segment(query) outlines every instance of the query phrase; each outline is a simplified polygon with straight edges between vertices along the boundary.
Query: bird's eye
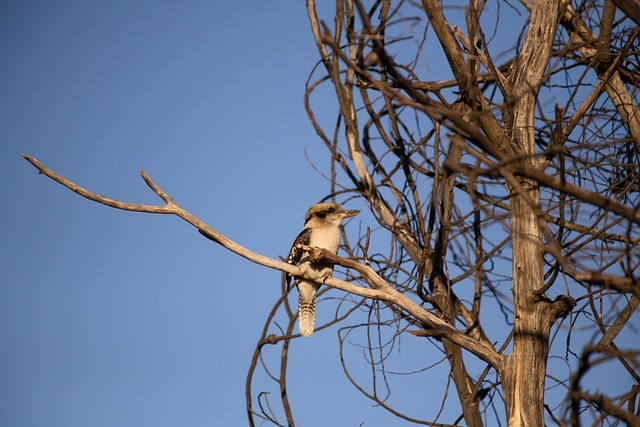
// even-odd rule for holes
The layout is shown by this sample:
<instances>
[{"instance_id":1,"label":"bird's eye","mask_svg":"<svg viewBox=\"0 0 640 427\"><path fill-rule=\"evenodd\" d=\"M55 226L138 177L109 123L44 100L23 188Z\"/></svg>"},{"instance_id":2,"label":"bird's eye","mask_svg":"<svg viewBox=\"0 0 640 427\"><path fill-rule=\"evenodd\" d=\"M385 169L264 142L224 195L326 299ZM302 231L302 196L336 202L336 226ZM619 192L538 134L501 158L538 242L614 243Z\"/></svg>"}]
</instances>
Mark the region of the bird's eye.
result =
<instances>
[{"instance_id":1,"label":"bird's eye","mask_svg":"<svg viewBox=\"0 0 640 427\"><path fill-rule=\"evenodd\" d=\"M327 209L327 213L333 213L335 212L335 208L332 207Z\"/></svg>"}]
</instances>

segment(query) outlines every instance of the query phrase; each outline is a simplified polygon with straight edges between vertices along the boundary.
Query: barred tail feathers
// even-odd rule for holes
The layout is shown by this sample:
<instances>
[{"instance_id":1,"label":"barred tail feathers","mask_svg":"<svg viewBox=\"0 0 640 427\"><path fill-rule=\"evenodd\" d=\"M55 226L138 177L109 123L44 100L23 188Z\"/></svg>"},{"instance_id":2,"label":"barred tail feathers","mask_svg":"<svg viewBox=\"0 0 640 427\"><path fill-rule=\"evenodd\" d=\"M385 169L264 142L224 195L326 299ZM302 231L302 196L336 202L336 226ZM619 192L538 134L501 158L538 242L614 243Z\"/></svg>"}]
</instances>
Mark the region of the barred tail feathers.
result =
<instances>
[{"instance_id":1,"label":"barred tail feathers","mask_svg":"<svg viewBox=\"0 0 640 427\"><path fill-rule=\"evenodd\" d=\"M313 282L304 280L300 280L297 284L299 294L298 309L298 322L301 335L307 337L311 336L314 330L316 303L316 296L319 285Z\"/></svg>"}]
</instances>

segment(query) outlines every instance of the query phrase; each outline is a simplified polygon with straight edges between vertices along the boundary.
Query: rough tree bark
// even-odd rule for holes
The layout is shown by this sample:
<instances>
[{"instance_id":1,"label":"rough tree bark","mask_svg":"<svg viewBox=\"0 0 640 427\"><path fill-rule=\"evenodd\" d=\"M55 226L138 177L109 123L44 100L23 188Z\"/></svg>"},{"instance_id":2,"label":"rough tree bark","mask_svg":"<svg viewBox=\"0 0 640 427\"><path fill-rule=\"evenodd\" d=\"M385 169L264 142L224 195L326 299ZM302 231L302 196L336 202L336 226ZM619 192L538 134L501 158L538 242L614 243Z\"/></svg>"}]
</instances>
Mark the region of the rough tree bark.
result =
<instances>
[{"instance_id":1,"label":"rough tree bark","mask_svg":"<svg viewBox=\"0 0 640 427\"><path fill-rule=\"evenodd\" d=\"M546 298L536 297L536 292L544 287L543 271L544 263L544 253L540 223L543 219L538 216L540 197L538 185L534 180L523 178L513 178L513 182L509 183L510 218L512 233L514 320L513 350L508 357L502 376L508 423L510 427L544 425L544 390L550 328L555 320L551 305ZM531 12L529 26L520 52L515 60L512 74L507 84L510 96L506 100L507 108L511 108L510 115L511 121L506 124L512 149L525 168L542 171L541 162L535 155L534 125L536 98L548 61L558 22L559 0L541 0L534 3Z\"/></svg>"}]
</instances>

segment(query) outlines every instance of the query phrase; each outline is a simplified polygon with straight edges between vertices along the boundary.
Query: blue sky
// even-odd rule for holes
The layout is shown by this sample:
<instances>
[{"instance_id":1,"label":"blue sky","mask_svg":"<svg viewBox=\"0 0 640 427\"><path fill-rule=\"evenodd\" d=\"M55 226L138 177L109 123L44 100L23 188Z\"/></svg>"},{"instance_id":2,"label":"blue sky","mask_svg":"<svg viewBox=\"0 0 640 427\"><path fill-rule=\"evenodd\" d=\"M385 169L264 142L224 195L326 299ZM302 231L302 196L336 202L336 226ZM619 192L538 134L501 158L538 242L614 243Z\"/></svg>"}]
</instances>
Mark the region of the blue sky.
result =
<instances>
[{"instance_id":1,"label":"blue sky","mask_svg":"<svg viewBox=\"0 0 640 427\"><path fill-rule=\"evenodd\" d=\"M254 266L208 242L179 219L121 212L91 203L37 174L18 154L25 152L88 189L122 200L147 203L159 202L137 175L141 167L182 205L237 241L273 257L284 254L301 226L305 209L324 195L327 187L305 160L305 148L321 163L326 155L317 144L303 108L304 83L316 57L302 2L213 3L208 1L6 2L1 5L2 93L2 193L5 200L2 253L1 324L3 343L0 395L1 425L34 426L245 425L244 377L263 322L279 292L279 273ZM260 219L260 209L278 214Z\"/></svg>"},{"instance_id":2,"label":"blue sky","mask_svg":"<svg viewBox=\"0 0 640 427\"><path fill-rule=\"evenodd\" d=\"M327 194L329 186L307 159L324 171L330 159L305 115L303 97L306 80L318 57L302 1L248 2L178 1L5 1L0 4L1 97L0 102L0 189L3 199L0 292L0 329L2 356L0 367L0 425L17 427L246 425L244 382L254 348L266 318L280 292L280 274L248 262L209 242L178 218L119 211L87 201L37 173L19 154L25 152L86 189L123 201L152 204L161 202L137 175L142 168L183 207L239 243L270 257L284 256L302 225L305 210ZM399 421L358 394L341 372L335 328L292 343L288 388L297 422L304 426L343 425L387 426ZM393 395L413 417L434 419L448 378L435 372L407 380L408 387L394 388ZM434 345L411 337L402 339L406 364L389 370L417 370L441 358ZM333 94L322 91L316 101L321 119L332 123L336 115ZM364 214L346 228L352 236L368 224ZM446 407L447 422L458 415L455 407ZM367 365L359 372L355 357L355 373L367 378Z\"/></svg>"}]
</instances>

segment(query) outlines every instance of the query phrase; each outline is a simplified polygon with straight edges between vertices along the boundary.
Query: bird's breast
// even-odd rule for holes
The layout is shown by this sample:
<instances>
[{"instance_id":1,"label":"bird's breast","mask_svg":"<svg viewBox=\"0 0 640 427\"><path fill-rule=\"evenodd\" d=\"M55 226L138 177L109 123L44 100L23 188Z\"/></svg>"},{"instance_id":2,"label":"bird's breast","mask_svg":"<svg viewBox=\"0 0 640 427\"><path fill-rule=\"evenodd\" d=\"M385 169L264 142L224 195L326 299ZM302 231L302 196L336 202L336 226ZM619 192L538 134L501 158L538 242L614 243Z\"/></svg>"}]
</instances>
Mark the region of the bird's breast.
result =
<instances>
[{"instance_id":1,"label":"bird's breast","mask_svg":"<svg viewBox=\"0 0 640 427\"><path fill-rule=\"evenodd\" d=\"M339 247L340 239L340 233L339 229L335 228L336 229L331 228L329 229L325 229L315 230L311 234L310 239L309 246L322 248L327 250L333 253L337 253Z\"/></svg>"}]
</instances>

